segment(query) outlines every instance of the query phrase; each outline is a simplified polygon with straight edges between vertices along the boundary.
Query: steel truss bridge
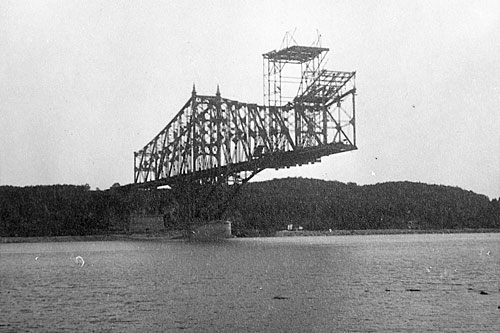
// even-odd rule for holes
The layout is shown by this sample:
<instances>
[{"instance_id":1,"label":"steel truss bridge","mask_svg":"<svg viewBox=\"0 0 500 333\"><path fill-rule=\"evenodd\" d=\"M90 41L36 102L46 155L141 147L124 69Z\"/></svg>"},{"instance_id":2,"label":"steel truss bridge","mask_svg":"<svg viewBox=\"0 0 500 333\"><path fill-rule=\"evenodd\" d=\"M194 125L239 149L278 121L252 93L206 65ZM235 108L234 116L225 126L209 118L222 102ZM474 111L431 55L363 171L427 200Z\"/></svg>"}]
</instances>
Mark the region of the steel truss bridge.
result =
<instances>
[{"instance_id":1,"label":"steel truss bridge","mask_svg":"<svg viewBox=\"0 0 500 333\"><path fill-rule=\"evenodd\" d=\"M323 68L323 62L328 48L293 45L263 54L264 82L264 106L223 98L218 87L215 95L201 95L196 92L194 84L190 98L164 129L140 150L134 153L134 187L151 189L166 186L172 189L184 210L183 217L189 219L219 219L239 189L255 175L266 168L280 169L304 164L320 162L321 157L357 149L355 125L355 72L334 71ZM286 97L284 91L293 92L293 97ZM290 74L289 68L298 70L296 74Z\"/></svg>"}]
</instances>

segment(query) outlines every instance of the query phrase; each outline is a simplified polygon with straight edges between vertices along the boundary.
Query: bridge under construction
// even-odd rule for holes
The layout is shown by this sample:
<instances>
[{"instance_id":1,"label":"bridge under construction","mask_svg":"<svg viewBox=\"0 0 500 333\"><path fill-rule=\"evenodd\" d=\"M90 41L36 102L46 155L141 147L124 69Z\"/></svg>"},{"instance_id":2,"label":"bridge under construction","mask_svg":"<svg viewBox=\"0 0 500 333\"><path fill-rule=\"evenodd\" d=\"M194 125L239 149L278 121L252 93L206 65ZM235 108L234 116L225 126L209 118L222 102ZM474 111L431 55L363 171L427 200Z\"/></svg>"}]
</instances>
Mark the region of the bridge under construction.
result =
<instances>
[{"instance_id":1,"label":"bridge under construction","mask_svg":"<svg viewBox=\"0 0 500 333\"><path fill-rule=\"evenodd\" d=\"M179 204L184 218L209 220L220 218L240 188L254 176L266 168L278 169L319 162L323 156L356 150L355 103L355 72L329 70L324 67L326 55L330 49L319 46L301 46L287 42L282 48L263 54L263 105L242 102L222 97L218 85L215 95L199 95L194 85L189 99L163 130L134 155L134 188L155 189L163 186L171 190Z\"/></svg>"}]
</instances>

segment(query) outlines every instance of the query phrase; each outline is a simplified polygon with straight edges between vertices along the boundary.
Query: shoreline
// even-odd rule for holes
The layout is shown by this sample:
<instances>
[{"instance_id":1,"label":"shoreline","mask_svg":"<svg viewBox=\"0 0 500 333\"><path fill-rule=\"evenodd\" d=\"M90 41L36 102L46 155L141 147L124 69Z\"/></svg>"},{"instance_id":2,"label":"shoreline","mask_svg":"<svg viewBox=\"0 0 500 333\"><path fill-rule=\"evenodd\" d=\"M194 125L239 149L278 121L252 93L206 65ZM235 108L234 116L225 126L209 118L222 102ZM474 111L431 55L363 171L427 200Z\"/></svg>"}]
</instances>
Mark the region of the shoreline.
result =
<instances>
[{"instance_id":1,"label":"shoreline","mask_svg":"<svg viewBox=\"0 0 500 333\"><path fill-rule=\"evenodd\" d=\"M53 242L76 242L99 241L119 241L142 240L164 239L173 241L178 239L182 236L181 232L166 232L159 234L109 234L74 236L44 236L22 237L0 237L0 244L15 243L30 243Z\"/></svg>"},{"instance_id":2,"label":"shoreline","mask_svg":"<svg viewBox=\"0 0 500 333\"><path fill-rule=\"evenodd\" d=\"M368 229L346 230L337 230L311 231L307 230L297 231L289 231L285 230L276 232L275 237L296 237L319 236L334 236L367 235L394 235L417 234L445 234L468 233L500 233L500 229L490 228L466 229Z\"/></svg>"},{"instance_id":3,"label":"shoreline","mask_svg":"<svg viewBox=\"0 0 500 333\"><path fill-rule=\"evenodd\" d=\"M309 230L295 231L290 231L284 230L275 232L273 235L255 235L255 238L266 237L299 237L322 236L344 236L367 235L394 235L417 234L444 234L467 233L500 233L500 229L481 228L479 229L432 229L427 230L405 229L376 229L354 230L325 230L313 231ZM175 241L185 239L182 232L178 231L172 231L163 233L149 234L108 234L96 235L74 236L45 236L23 237L0 237L0 244L17 243L63 242L109 241L132 241L155 240L162 240ZM252 237L236 237L239 238L254 238Z\"/></svg>"}]
</instances>

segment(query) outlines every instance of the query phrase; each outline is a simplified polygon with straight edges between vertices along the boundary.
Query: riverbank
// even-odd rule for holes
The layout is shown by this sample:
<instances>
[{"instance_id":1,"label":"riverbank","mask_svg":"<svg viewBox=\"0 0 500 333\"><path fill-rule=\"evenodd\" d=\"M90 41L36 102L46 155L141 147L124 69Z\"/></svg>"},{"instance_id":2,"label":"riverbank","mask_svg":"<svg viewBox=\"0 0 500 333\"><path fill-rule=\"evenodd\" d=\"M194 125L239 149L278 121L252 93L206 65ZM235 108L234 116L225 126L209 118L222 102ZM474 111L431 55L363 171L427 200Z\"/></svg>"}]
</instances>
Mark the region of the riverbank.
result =
<instances>
[{"instance_id":1,"label":"riverbank","mask_svg":"<svg viewBox=\"0 0 500 333\"><path fill-rule=\"evenodd\" d=\"M256 232L250 237L297 237L320 236L338 236L361 235L382 235L405 234L442 234L465 233L500 233L500 229L489 229L484 228L480 229L446 229L426 230L404 229L376 229L354 230L334 230L312 231L308 230L294 231L278 231L272 234L265 234ZM179 231L169 231L169 232L150 234L109 234L97 235L75 236L54 236L32 237L0 237L0 243L26 243L49 242L73 242L96 241L116 241L139 240L176 240L184 238L184 234ZM247 237L238 237L242 239Z\"/></svg>"},{"instance_id":2,"label":"riverbank","mask_svg":"<svg viewBox=\"0 0 500 333\"><path fill-rule=\"evenodd\" d=\"M184 237L181 232L176 231L174 232L169 232L154 234L110 234L96 235L74 236L51 236L29 237L0 237L0 243L26 243L49 242L74 242L97 241L115 241L138 240L146 240L159 239L174 240Z\"/></svg>"},{"instance_id":3,"label":"riverbank","mask_svg":"<svg viewBox=\"0 0 500 333\"><path fill-rule=\"evenodd\" d=\"M434 229L430 230L414 229L374 229L352 230L335 230L313 231L306 230L296 231L289 231L285 230L276 232L276 237L292 237L315 236L337 236L360 235L381 235L404 234L442 234L465 233L500 233L500 229L486 228L480 228L478 229Z\"/></svg>"}]
</instances>

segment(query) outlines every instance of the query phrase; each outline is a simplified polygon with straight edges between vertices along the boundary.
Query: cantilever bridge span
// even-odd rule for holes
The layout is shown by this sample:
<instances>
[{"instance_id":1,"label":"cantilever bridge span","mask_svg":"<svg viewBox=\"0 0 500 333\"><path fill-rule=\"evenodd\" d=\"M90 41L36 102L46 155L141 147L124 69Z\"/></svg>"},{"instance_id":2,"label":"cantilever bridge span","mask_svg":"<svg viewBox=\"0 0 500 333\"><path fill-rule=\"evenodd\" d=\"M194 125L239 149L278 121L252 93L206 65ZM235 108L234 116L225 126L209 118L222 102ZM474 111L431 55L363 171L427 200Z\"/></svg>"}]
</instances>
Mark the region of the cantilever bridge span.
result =
<instances>
[{"instance_id":1,"label":"cantilever bridge span","mask_svg":"<svg viewBox=\"0 0 500 333\"><path fill-rule=\"evenodd\" d=\"M160 133L134 155L134 187L155 188L166 185L177 191L188 211L189 217L219 218L240 187L259 172L267 168L283 168L310 163L319 162L321 157L356 149L355 114L355 72L325 70L321 64L328 49L319 47L307 47L295 45L264 54L264 105L245 103L221 97L219 86L215 95L199 95L194 86L190 97L181 109ZM296 93L292 99L282 95L292 78L284 76L286 66L300 65L300 73L295 85Z\"/></svg>"}]
</instances>

